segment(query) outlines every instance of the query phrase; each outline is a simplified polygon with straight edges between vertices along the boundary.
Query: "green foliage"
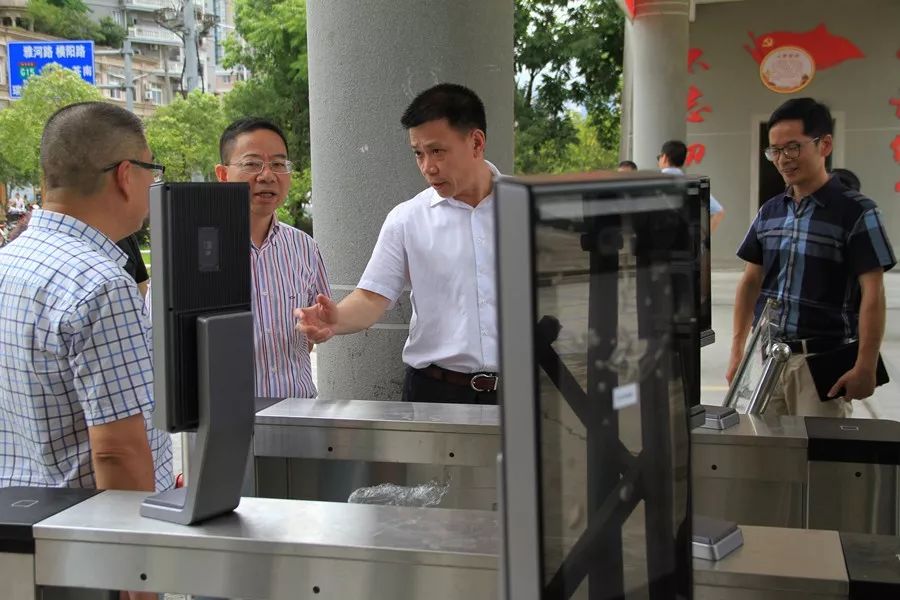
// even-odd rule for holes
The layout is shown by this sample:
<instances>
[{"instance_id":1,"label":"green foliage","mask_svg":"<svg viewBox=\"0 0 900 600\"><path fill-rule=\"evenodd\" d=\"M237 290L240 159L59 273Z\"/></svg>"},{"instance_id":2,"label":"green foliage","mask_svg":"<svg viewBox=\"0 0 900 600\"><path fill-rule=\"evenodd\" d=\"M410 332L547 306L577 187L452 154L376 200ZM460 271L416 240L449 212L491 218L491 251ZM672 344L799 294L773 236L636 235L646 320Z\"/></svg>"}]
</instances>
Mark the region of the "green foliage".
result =
<instances>
[{"instance_id":1,"label":"green foliage","mask_svg":"<svg viewBox=\"0 0 900 600\"><path fill-rule=\"evenodd\" d=\"M98 44L115 48L121 48L127 35L127 29L117 23L111 17L107 16L100 19L98 26L98 33L97 37L93 38Z\"/></svg>"},{"instance_id":2,"label":"green foliage","mask_svg":"<svg viewBox=\"0 0 900 600\"><path fill-rule=\"evenodd\" d=\"M27 10L36 31L66 39L90 39L101 45L116 47L120 47L127 33L125 29L117 24L112 18L104 17L99 23L92 20L90 9L82 0L28 0Z\"/></svg>"},{"instance_id":3,"label":"green foliage","mask_svg":"<svg viewBox=\"0 0 900 600\"><path fill-rule=\"evenodd\" d=\"M613 169L618 163L618 148L605 147L600 141L600 134L597 125L592 122L591 118L574 111L567 114L567 118L574 128L574 134L571 140L563 146L553 139L545 140L535 151L535 162L541 166L541 173L551 173L581 172L602 169Z\"/></svg>"},{"instance_id":4,"label":"green foliage","mask_svg":"<svg viewBox=\"0 0 900 600\"><path fill-rule=\"evenodd\" d=\"M311 169L307 167L293 172L291 188L284 205L278 209L277 214L280 221L291 225L312 235L312 223L311 216L308 211L308 206L311 195L312 184L311 179Z\"/></svg>"},{"instance_id":5,"label":"green foliage","mask_svg":"<svg viewBox=\"0 0 900 600\"><path fill-rule=\"evenodd\" d=\"M146 120L146 137L157 161L166 166L166 178L173 181L189 181L193 172L200 172L206 180L215 181L214 167L218 162L218 140L227 123L218 97L195 90L183 98L178 97L170 104L160 108Z\"/></svg>"},{"instance_id":6,"label":"green foliage","mask_svg":"<svg viewBox=\"0 0 900 600\"><path fill-rule=\"evenodd\" d=\"M624 39L623 17L614 0L516 0L514 31L517 80L516 109L516 171L522 173L555 172L572 157L572 144L590 142L581 136L590 129L600 146L584 149L585 157L595 155L599 148L609 153L618 145L620 88ZM584 107L590 117L588 122L577 124L572 106Z\"/></svg>"},{"instance_id":7,"label":"green foliage","mask_svg":"<svg viewBox=\"0 0 900 600\"><path fill-rule=\"evenodd\" d=\"M236 5L235 29L244 43L240 43L233 35L226 42L225 68L243 64L253 73L253 81L239 85L234 98L229 100L228 109L240 109L239 117L251 114L272 118L285 130L292 160L308 166L309 158L309 92L306 32L306 0L243 0Z\"/></svg>"},{"instance_id":8,"label":"green foliage","mask_svg":"<svg viewBox=\"0 0 900 600\"><path fill-rule=\"evenodd\" d=\"M39 75L29 78L24 86L21 99L0 112L0 179L8 183L40 185L39 149L41 136L46 120L59 109L73 103L87 101L98 101L103 99L99 90L84 81L71 71L52 64L45 67Z\"/></svg>"},{"instance_id":9,"label":"green foliage","mask_svg":"<svg viewBox=\"0 0 900 600\"><path fill-rule=\"evenodd\" d=\"M306 210L311 186L310 178L309 121L309 92L306 33L306 0L241 0L235 7L235 30L240 38L233 36L226 40L226 55L224 66L228 68L243 65L253 73L253 79L238 84L224 97L224 111L228 121L247 116L256 116L270 119L282 128L287 139L289 155L296 166L290 194L284 206L279 212L279 219L309 231L309 216Z\"/></svg>"}]
</instances>

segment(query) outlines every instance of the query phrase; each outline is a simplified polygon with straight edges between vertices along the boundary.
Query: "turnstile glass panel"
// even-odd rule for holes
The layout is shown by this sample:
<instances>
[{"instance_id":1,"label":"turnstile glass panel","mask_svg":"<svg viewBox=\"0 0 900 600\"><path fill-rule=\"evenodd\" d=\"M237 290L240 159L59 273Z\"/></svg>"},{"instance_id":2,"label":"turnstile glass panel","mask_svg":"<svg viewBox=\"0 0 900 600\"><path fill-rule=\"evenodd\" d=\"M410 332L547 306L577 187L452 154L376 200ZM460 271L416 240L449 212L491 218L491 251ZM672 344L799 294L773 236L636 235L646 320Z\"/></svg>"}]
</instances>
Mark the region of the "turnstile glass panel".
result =
<instances>
[{"instance_id":1,"label":"turnstile glass panel","mask_svg":"<svg viewBox=\"0 0 900 600\"><path fill-rule=\"evenodd\" d=\"M611 180L579 183L549 179L499 182L498 211L500 232L501 318L504 384L504 415L508 598L670 599L690 597L689 448L687 416L679 349L697 338L695 264L683 182L664 179ZM524 464L533 449L535 535L531 539L519 529L534 526L516 517L528 514ZM527 593L518 574L528 568L527 543L536 545L537 595ZM517 245L510 240L514 225L527 218L530 230ZM509 436L534 436L531 448ZM529 265L527 278L511 276L525 273L515 261ZM525 301L527 313L517 306Z\"/></svg>"}]
</instances>

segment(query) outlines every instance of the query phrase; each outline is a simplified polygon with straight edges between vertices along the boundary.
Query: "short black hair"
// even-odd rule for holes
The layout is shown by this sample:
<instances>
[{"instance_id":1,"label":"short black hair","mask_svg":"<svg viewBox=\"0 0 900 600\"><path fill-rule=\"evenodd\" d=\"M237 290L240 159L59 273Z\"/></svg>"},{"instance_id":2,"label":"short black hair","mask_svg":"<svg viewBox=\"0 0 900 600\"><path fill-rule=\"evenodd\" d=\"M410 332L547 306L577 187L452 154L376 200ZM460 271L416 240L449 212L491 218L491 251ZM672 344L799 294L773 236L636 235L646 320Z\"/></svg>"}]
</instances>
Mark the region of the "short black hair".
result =
<instances>
[{"instance_id":1,"label":"short black hair","mask_svg":"<svg viewBox=\"0 0 900 600\"><path fill-rule=\"evenodd\" d=\"M671 166L681 168L686 161L687 155L687 147L684 142L677 140L669 140L662 145L661 154L666 156Z\"/></svg>"},{"instance_id":2,"label":"short black hair","mask_svg":"<svg viewBox=\"0 0 900 600\"><path fill-rule=\"evenodd\" d=\"M227 164L236 139L243 134L259 130L268 130L277 134L283 140L286 150L289 145L282 130L273 122L267 119L259 117L245 117L232 122L224 131L220 137L219 146L221 164Z\"/></svg>"},{"instance_id":3,"label":"short black hair","mask_svg":"<svg viewBox=\"0 0 900 600\"><path fill-rule=\"evenodd\" d=\"M840 168L834 168L831 172L832 176L836 177L845 187L857 191L861 191L861 183L857 175L848 169Z\"/></svg>"},{"instance_id":4,"label":"short black hair","mask_svg":"<svg viewBox=\"0 0 900 600\"><path fill-rule=\"evenodd\" d=\"M618 163L618 167L621 168L629 168L634 170L638 170L636 163L630 160L623 160Z\"/></svg>"},{"instance_id":5,"label":"short black hair","mask_svg":"<svg viewBox=\"0 0 900 600\"><path fill-rule=\"evenodd\" d=\"M803 134L813 138L833 134L833 121L830 111L827 106L809 97L803 98L794 98L786 101L773 112L768 121L768 130L778 123L787 120L799 120L803 122Z\"/></svg>"},{"instance_id":6,"label":"short black hair","mask_svg":"<svg viewBox=\"0 0 900 600\"><path fill-rule=\"evenodd\" d=\"M434 86L420 93L408 106L401 117L401 123L406 130L431 121L446 119L451 127L466 133L474 129L479 129L486 134L487 130L486 116L484 104L475 92L465 86L449 83L443 83Z\"/></svg>"},{"instance_id":7,"label":"short black hair","mask_svg":"<svg viewBox=\"0 0 900 600\"><path fill-rule=\"evenodd\" d=\"M121 107L105 102L82 102L66 106L56 111L46 122L40 142L40 164L43 174L43 183L47 191L64 188L85 196L95 193L101 189L103 176L109 166L123 160L140 158L140 153L147 148L143 124L139 117Z\"/></svg>"}]
</instances>

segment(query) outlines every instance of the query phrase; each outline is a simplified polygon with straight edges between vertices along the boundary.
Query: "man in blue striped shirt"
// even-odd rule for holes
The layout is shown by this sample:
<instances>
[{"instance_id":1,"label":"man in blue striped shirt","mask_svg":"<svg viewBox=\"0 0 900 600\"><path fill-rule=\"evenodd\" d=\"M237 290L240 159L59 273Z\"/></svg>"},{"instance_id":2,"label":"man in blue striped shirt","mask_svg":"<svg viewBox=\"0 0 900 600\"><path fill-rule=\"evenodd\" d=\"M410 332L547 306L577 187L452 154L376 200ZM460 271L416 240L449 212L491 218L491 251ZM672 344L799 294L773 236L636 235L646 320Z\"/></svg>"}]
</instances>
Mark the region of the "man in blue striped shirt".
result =
<instances>
[{"instance_id":1,"label":"man in blue striped shirt","mask_svg":"<svg viewBox=\"0 0 900 600\"><path fill-rule=\"evenodd\" d=\"M43 209L34 211L27 231L0 252L0 486L32 486L143 490L162 490L172 487L170 436L152 427L152 371L148 322L142 313L142 300L135 282L123 268L127 257L114 243L139 229L148 211L149 187L164 168L153 163L140 120L127 111L105 102L74 104L58 111L48 120L41 140L40 159L45 188Z\"/></svg>"},{"instance_id":2,"label":"man in blue striped shirt","mask_svg":"<svg viewBox=\"0 0 900 600\"><path fill-rule=\"evenodd\" d=\"M331 296L325 266L316 242L306 233L279 221L276 212L286 201L291 184L292 163L289 159L286 139L279 127L266 119L248 117L236 121L227 127L220 139L221 164L216 166L216 174L219 181L247 182L250 187L249 205L251 232L250 256L252 277L252 310L254 321L255 383L257 397L316 397L317 391L312 377L310 353L313 346L304 334L295 330L294 307L312 304L318 295Z\"/></svg>"},{"instance_id":3,"label":"man in blue striped shirt","mask_svg":"<svg viewBox=\"0 0 900 600\"><path fill-rule=\"evenodd\" d=\"M779 335L794 352L769 403L769 412L800 415L850 416L852 400L866 398L874 392L879 350L885 328L885 301L882 275L897 263L874 202L827 174L826 159L832 152L833 121L828 108L810 98L790 99L774 112L769 121L769 145L765 153L785 179L787 190L764 203L737 253L747 264L737 290L734 312L734 335L727 378L730 383L742 358L752 319L758 318L768 298L780 302L773 321ZM832 400L822 400L808 365L808 359L843 348L852 341L859 341L855 362L837 374L827 394Z\"/></svg>"}]
</instances>

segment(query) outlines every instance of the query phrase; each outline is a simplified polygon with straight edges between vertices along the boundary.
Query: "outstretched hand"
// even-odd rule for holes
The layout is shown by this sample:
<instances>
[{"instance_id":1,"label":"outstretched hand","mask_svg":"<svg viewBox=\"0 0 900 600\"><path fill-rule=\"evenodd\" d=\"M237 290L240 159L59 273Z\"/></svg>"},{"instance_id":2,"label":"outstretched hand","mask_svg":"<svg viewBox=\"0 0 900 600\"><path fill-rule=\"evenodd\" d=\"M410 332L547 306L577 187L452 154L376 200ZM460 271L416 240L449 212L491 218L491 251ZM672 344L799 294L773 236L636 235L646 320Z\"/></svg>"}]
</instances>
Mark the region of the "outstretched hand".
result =
<instances>
[{"instance_id":1,"label":"outstretched hand","mask_svg":"<svg viewBox=\"0 0 900 600\"><path fill-rule=\"evenodd\" d=\"M322 343L334 336L338 317L337 306L335 302L327 296L319 294L316 299L316 303L309 307L294 309L294 316L298 319L295 329L303 334L314 343Z\"/></svg>"}]
</instances>

